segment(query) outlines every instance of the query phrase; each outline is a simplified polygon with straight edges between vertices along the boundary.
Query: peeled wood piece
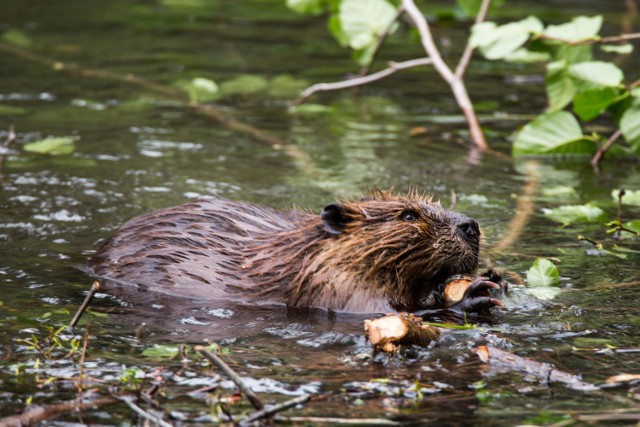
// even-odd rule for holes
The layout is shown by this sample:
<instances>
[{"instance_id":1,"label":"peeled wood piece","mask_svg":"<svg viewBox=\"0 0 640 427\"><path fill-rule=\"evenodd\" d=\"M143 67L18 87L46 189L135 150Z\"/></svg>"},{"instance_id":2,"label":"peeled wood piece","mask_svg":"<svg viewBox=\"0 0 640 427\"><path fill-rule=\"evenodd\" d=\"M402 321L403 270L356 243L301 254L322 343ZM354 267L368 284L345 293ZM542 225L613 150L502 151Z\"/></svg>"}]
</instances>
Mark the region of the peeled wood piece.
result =
<instances>
[{"instance_id":1,"label":"peeled wood piece","mask_svg":"<svg viewBox=\"0 0 640 427\"><path fill-rule=\"evenodd\" d=\"M552 364L538 362L534 360L519 356L513 353L489 346L480 346L472 350L476 353L482 361L499 370L520 372L537 378L545 382L559 382L564 384L570 388L577 390L588 391L598 390L600 388L593 384L582 381L581 377L556 369Z\"/></svg>"},{"instance_id":2,"label":"peeled wood piece","mask_svg":"<svg viewBox=\"0 0 640 427\"><path fill-rule=\"evenodd\" d=\"M375 348L385 352L392 352L401 344L413 344L422 346L426 346L433 341L439 339L440 335L440 331L434 327L422 324L422 318L416 316L408 313L393 314L391 313L383 317L371 320L365 320L364 325L366 334L367 334L371 343Z\"/></svg>"}]
</instances>

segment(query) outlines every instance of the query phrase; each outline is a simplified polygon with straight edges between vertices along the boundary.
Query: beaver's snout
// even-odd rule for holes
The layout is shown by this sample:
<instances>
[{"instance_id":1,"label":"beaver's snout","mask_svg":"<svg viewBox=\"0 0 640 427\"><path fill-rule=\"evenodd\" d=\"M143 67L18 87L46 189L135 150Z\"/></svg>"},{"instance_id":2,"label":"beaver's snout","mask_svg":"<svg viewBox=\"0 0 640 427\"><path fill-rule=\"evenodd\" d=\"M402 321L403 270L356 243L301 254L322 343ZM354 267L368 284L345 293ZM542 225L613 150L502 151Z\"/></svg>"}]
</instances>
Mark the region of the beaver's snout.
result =
<instances>
[{"instance_id":1,"label":"beaver's snout","mask_svg":"<svg viewBox=\"0 0 640 427\"><path fill-rule=\"evenodd\" d=\"M468 241L477 241L480 236L480 232L479 225L477 221L467 216L461 215L461 217L458 221L456 225L456 230L458 234Z\"/></svg>"}]
</instances>

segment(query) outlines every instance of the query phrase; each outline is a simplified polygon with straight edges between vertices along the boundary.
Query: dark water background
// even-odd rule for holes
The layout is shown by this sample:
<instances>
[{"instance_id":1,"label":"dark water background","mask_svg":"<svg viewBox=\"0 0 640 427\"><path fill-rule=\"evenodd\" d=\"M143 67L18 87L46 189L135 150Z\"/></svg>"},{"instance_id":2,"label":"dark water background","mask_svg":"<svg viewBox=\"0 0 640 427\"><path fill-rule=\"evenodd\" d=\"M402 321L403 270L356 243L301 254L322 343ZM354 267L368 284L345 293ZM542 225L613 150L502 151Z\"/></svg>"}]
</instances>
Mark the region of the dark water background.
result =
<instances>
[{"instance_id":1,"label":"dark water background","mask_svg":"<svg viewBox=\"0 0 640 427\"><path fill-rule=\"evenodd\" d=\"M637 240L613 241L600 223L561 227L544 216L543 208L594 202L615 219L614 188L640 189L640 167L637 161L608 160L597 175L585 159L557 161L515 160L508 156L512 131L545 108L543 68L537 65L505 65L474 59L466 80L493 149L506 155L474 153L465 142L466 128L448 90L431 68L403 72L359 91L317 95L309 101L330 107L317 114L293 114L286 107L304 85L281 89L271 82L285 74L310 83L336 81L356 70L347 51L339 48L326 30L324 18L304 18L287 11L282 0L246 2L195 0L48 2L1 1L0 31L19 30L29 37L24 49L68 66L113 73L84 75L4 51L0 58L0 104L24 109L22 114L0 115L0 138L5 140L10 124L14 122L18 140L5 150L0 197L0 416L23 409L26 399L45 404L74 398L75 388L61 381L45 386L36 385L36 376L77 376L77 363L58 360L35 369L36 354L23 341L34 334L45 340L48 328L67 324L91 281L73 266L84 264L100 241L131 216L209 194L285 208L296 205L316 211L339 196L357 196L369 186L424 189L448 205L453 191L458 197L457 208L480 221L490 249L501 240L515 212L519 193L533 188L534 212L522 235L492 262L499 268L523 275L537 256L558 260L563 292L552 301L541 302L517 289L506 301L508 307L476 330L449 332L435 348L411 351L394 359L374 357L362 335L362 317L322 312L292 312L280 307L184 307L167 303L169 309L138 309L125 302L103 297L94 302L93 310L82 321L92 323L88 375L111 380L132 365L150 373L160 364L140 355L154 344L198 343L214 339L230 349L235 369L251 379L267 403L307 391L324 397L292 412L298 415L371 417L484 425L517 425L541 413L603 413L637 407L638 401L627 387L589 394L514 374L487 372L469 349L487 343L554 365L596 384L617 373L640 373L638 353L612 350L640 347L639 246ZM267 83L263 91L225 96L215 104L226 115L282 139L276 146L230 128L191 107L151 88L111 79L112 75L132 74L171 88L175 82L201 76L223 84L242 74L260 75ZM565 22L578 13L605 15L605 35L638 30L638 18L629 14L622 1L511 1L498 15L503 19L519 19L533 13L548 22ZM199 383L187 375L170 379L164 407L204 422L210 406L202 399L183 395ZM53 157L21 152L21 144L48 136L79 136L73 155ZM453 64L462 49L468 22L440 22L433 28L438 41L449 44L445 57ZM379 60L405 60L421 55L408 34L401 34L384 47ZM128 425L134 417L124 406L116 410L87 411L83 422ZM588 256L577 235L632 249L624 256ZM640 58L636 53L616 61L632 82L639 77ZM576 193L560 197L545 196L543 190L559 186L574 188ZM426 9L432 14L452 8L450 3L438 2ZM639 218L640 207L625 206L626 219ZM427 133L411 139L409 129L426 125ZM487 383L482 396L469 386L482 379ZM165 362L166 373L179 370L180 361ZM414 393L416 379L424 386L422 397ZM69 414L57 424L80 422Z\"/></svg>"}]
</instances>

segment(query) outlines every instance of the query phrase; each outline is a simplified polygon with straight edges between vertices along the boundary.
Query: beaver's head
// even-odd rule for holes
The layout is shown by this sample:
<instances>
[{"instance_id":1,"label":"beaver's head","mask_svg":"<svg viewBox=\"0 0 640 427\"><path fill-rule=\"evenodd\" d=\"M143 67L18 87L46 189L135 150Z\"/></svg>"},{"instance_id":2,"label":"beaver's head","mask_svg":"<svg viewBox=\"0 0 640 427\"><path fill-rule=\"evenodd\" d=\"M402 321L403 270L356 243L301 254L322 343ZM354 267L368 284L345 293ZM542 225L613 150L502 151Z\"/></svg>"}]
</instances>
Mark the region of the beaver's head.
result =
<instances>
[{"instance_id":1,"label":"beaver's head","mask_svg":"<svg viewBox=\"0 0 640 427\"><path fill-rule=\"evenodd\" d=\"M377 192L359 201L346 201L325 206L321 214L324 230L331 235L333 255L341 257L340 264L354 271L360 271L364 279L374 286L384 286L391 305L397 309L409 309L417 304L419 299L430 293L437 284L454 274L472 273L477 268L480 242L480 230L477 222L468 216L445 209L430 199L416 194L402 196L384 192Z\"/></svg>"}]
</instances>

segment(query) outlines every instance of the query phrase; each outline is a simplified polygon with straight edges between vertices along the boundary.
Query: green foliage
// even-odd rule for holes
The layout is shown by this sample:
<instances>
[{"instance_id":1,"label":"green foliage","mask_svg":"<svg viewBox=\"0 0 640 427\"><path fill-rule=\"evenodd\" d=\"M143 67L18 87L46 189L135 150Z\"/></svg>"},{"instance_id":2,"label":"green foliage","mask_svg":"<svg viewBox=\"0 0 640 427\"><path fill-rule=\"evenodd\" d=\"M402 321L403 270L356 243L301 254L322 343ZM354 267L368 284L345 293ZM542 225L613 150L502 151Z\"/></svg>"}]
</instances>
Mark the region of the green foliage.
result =
<instances>
[{"instance_id":1,"label":"green foliage","mask_svg":"<svg viewBox=\"0 0 640 427\"><path fill-rule=\"evenodd\" d=\"M512 148L514 155L569 154L592 154L596 148L592 137L583 136L579 123L570 113L562 111L545 113L526 125L517 135Z\"/></svg>"},{"instance_id":2,"label":"green foliage","mask_svg":"<svg viewBox=\"0 0 640 427\"><path fill-rule=\"evenodd\" d=\"M54 156L57 155L67 155L73 153L75 150L75 146L74 142L78 139L75 137L68 136L66 137L50 137L23 145L23 149L29 152L41 154L46 154Z\"/></svg>"},{"instance_id":3,"label":"green foliage","mask_svg":"<svg viewBox=\"0 0 640 427\"><path fill-rule=\"evenodd\" d=\"M19 30L13 29L5 32L0 38L4 41L10 44L23 48L27 48L31 46L32 42L30 38L23 32Z\"/></svg>"},{"instance_id":4,"label":"green foliage","mask_svg":"<svg viewBox=\"0 0 640 427\"><path fill-rule=\"evenodd\" d=\"M156 360L169 359L176 357L179 353L179 347L172 345L155 345L155 346L147 348L142 353L143 356Z\"/></svg>"},{"instance_id":5,"label":"green foliage","mask_svg":"<svg viewBox=\"0 0 640 427\"><path fill-rule=\"evenodd\" d=\"M557 287L559 284L559 273L557 267L550 261L544 258L539 258L534 261L532 266L527 273L527 283L528 285L527 292L532 295L540 299L553 299L561 291Z\"/></svg>"},{"instance_id":6,"label":"green foliage","mask_svg":"<svg viewBox=\"0 0 640 427\"><path fill-rule=\"evenodd\" d=\"M543 28L542 22L537 17L529 17L523 20L499 26L492 22L483 22L473 26L471 35L470 42L473 47L479 48L480 52L488 59L494 60L499 59L504 59L518 50L525 44L531 35L541 32Z\"/></svg>"},{"instance_id":7,"label":"green foliage","mask_svg":"<svg viewBox=\"0 0 640 427\"><path fill-rule=\"evenodd\" d=\"M590 204L584 205L566 205L551 209L546 209L544 212L547 217L552 220L561 223L566 226L574 223L589 222L594 222L602 219L604 215L604 211L598 207Z\"/></svg>"},{"instance_id":8,"label":"green foliage","mask_svg":"<svg viewBox=\"0 0 640 427\"><path fill-rule=\"evenodd\" d=\"M26 113L26 110L22 108L13 106L3 105L0 104L0 116L5 116L20 115Z\"/></svg>"},{"instance_id":9,"label":"green foliage","mask_svg":"<svg viewBox=\"0 0 640 427\"><path fill-rule=\"evenodd\" d=\"M266 91L270 85L268 81L264 76L249 74L243 74L221 83L220 88L223 96L244 96Z\"/></svg>"},{"instance_id":10,"label":"green foliage","mask_svg":"<svg viewBox=\"0 0 640 427\"><path fill-rule=\"evenodd\" d=\"M185 80L180 80L174 84L189 94L190 102L194 103L209 102L214 101L220 98L220 90L217 84L212 80L200 77L196 77L189 81Z\"/></svg>"}]
</instances>

